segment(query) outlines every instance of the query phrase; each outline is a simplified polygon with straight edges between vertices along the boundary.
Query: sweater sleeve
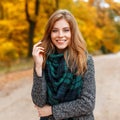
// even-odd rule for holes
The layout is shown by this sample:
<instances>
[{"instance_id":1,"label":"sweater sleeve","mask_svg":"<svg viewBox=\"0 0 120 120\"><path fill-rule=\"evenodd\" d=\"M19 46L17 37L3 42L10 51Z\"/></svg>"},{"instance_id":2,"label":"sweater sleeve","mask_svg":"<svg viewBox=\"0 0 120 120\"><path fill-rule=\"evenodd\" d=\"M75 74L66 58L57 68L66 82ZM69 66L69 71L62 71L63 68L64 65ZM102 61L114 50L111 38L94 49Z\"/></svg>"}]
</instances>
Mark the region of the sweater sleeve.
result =
<instances>
[{"instance_id":1,"label":"sweater sleeve","mask_svg":"<svg viewBox=\"0 0 120 120\"><path fill-rule=\"evenodd\" d=\"M75 100L68 102L63 103L56 105L55 105L52 107L53 115L56 120L69 118L74 117L79 117L83 115L88 115L92 113L95 105L95 94L96 90L95 85L95 78L94 74L95 74L94 68L94 64L93 61L92 56L89 55L88 58L88 66L87 70L84 75L83 78L83 87L82 92L79 98Z\"/></svg>"},{"instance_id":2,"label":"sweater sleeve","mask_svg":"<svg viewBox=\"0 0 120 120\"><path fill-rule=\"evenodd\" d=\"M44 73L43 71L42 77L39 77L36 72L34 67L33 74L33 84L31 93L32 99L34 104L40 107L43 107L46 103L46 82L44 77Z\"/></svg>"}]
</instances>

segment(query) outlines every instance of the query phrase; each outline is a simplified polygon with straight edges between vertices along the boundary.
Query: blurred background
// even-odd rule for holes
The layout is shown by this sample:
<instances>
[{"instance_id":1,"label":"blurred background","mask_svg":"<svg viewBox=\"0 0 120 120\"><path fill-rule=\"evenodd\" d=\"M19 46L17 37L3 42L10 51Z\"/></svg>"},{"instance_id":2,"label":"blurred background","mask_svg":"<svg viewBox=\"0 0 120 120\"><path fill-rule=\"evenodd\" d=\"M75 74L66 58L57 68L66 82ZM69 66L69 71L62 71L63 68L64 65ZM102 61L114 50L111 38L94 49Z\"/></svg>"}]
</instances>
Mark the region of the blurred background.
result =
<instances>
[{"instance_id":1,"label":"blurred background","mask_svg":"<svg viewBox=\"0 0 120 120\"><path fill-rule=\"evenodd\" d=\"M0 102L1 106L0 111L0 119L7 120L8 118L11 120L15 120L17 115L19 120L24 120L28 119L31 120L40 119L37 117L36 119L37 114L32 104L30 93L32 85L32 69L33 65L32 54L32 46L41 39L44 33L45 26L49 17L55 10L60 9L67 9L71 11L75 17L78 23L81 32L87 44L88 50L94 57L95 62L96 76L97 94L95 114L96 120L106 119L111 120L120 119L120 115L116 112L120 110L117 106L120 106L120 98L117 92L120 88L119 81L120 80L119 73L119 69L120 65L119 61L120 57L119 50L120 52L120 0L0 0ZM26 113L23 111L29 111Z\"/></svg>"}]
</instances>

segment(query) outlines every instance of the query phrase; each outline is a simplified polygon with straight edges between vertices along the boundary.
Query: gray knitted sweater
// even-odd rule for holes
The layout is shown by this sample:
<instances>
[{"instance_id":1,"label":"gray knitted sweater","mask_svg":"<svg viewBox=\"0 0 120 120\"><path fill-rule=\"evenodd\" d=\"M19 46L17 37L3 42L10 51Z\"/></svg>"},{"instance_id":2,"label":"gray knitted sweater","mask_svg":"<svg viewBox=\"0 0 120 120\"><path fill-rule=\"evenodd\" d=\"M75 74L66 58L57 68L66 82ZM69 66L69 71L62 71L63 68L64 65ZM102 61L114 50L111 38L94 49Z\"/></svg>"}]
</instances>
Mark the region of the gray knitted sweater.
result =
<instances>
[{"instance_id":1,"label":"gray knitted sweater","mask_svg":"<svg viewBox=\"0 0 120 120\"><path fill-rule=\"evenodd\" d=\"M94 120L93 109L94 111L95 103L95 95L96 91L95 84L95 76L94 65L93 61L92 56L89 55L88 58L88 66L87 70L84 75L83 78L83 87L82 92L78 99L69 102L65 102L57 105L53 105L52 108L53 115L51 116L49 116L49 120L60 120L70 118L74 118L74 120ZM33 81L32 92L31 92L33 103L40 107L44 106L46 103L46 83L45 79L44 70L42 77L38 77L35 70L34 69L33 76Z\"/></svg>"}]
</instances>

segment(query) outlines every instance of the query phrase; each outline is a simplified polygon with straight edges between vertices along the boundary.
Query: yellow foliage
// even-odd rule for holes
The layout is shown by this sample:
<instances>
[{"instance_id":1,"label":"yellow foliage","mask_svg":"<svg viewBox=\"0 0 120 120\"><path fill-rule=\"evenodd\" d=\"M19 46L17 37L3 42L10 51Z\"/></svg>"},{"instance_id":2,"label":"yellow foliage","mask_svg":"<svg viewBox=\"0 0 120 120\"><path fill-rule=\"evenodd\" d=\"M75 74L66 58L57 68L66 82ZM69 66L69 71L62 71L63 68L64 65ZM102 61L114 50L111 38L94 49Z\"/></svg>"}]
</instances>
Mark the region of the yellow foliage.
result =
<instances>
[{"instance_id":1,"label":"yellow foliage","mask_svg":"<svg viewBox=\"0 0 120 120\"><path fill-rule=\"evenodd\" d=\"M1 38L6 36L6 34L7 36L9 32L12 31L13 27L12 25L12 21L8 20L0 20L0 34Z\"/></svg>"},{"instance_id":2,"label":"yellow foliage","mask_svg":"<svg viewBox=\"0 0 120 120\"><path fill-rule=\"evenodd\" d=\"M0 55L0 61L6 63L8 66L11 62L15 62L13 61L19 58L18 52L17 54L16 49L12 42L5 42L1 44L0 47L1 52Z\"/></svg>"},{"instance_id":3,"label":"yellow foliage","mask_svg":"<svg viewBox=\"0 0 120 120\"><path fill-rule=\"evenodd\" d=\"M25 19L25 13L24 12L25 8L25 4L24 1L26 0L17 0L17 2L13 1L15 2L10 1L12 2L6 0L6 1L3 2L3 7L5 12L4 13L6 18L9 19L17 19L15 18L20 19ZM17 13L21 13L21 15L19 14Z\"/></svg>"},{"instance_id":4,"label":"yellow foliage","mask_svg":"<svg viewBox=\"0 0 120 120\"><path fill-rule=\"evenodd\" d=\"M98 11L95 6L92 6L93 0L88 1L90 2L84 2L84 0L78 0L77 2L73 2L73 0L67 0L63 2L63 1L59 0L59 9L67 9L71 11L74 15L78 23L80 30L82 33L87 43L88 48L89 52L93 53L95 50L98 51L102 48L100 47L103 46L109 51L112 52L116 52L120 49L120 45L115 43L115 41L120 39L119 35L120 33L119 29L117 29L114 23L115 22L110 20L109 15L108 9L106 9L102 11ZM25 11L25 0L16 0L18 1L12 0L3 0L5 1L0 1L4 11L3 12L4 17L0 22L0 60L5 61L9 61L8 63L14 59L21 57L27 56L28 44L28 34L29 24L27 23ZM32 20L36 20L37 21L35 29L34 39L34 43L38 42L43 36L46 23L47 23L48 18L56 9L56 4L55 0L41 0L40 4L39 15L36 17L34 13L35 11L35 0L28 0L28 8L29 14ZM110 4L111 5L109 9L113 9L117 11L118 14L120 5L116 3L115 3L111 0L107 0Z\"/></svg>"}]
</instances>

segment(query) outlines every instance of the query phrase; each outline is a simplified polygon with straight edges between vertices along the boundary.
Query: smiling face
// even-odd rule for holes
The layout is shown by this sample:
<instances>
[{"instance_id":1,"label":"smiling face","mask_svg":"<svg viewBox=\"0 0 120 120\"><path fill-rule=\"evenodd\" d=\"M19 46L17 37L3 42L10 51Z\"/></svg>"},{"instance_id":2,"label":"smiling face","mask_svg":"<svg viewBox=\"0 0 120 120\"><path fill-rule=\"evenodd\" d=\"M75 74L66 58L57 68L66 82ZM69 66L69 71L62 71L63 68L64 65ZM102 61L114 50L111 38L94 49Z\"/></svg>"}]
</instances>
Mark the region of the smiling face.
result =
<instances>
[{"instance_id":1,"label":"smiling face","mask_svg":"<svg viewBox=\"0 0 120 120\"><path fill-rule=\"evenodd\" d=\"M71 39L71 32L69 24L65 19L61 19L57 21L56 21L51 32L51 38L52 42L55 46L57 50L58 53L63 53L66 48L67 48L70 43Z\"/></svg>"}]
</instances>

